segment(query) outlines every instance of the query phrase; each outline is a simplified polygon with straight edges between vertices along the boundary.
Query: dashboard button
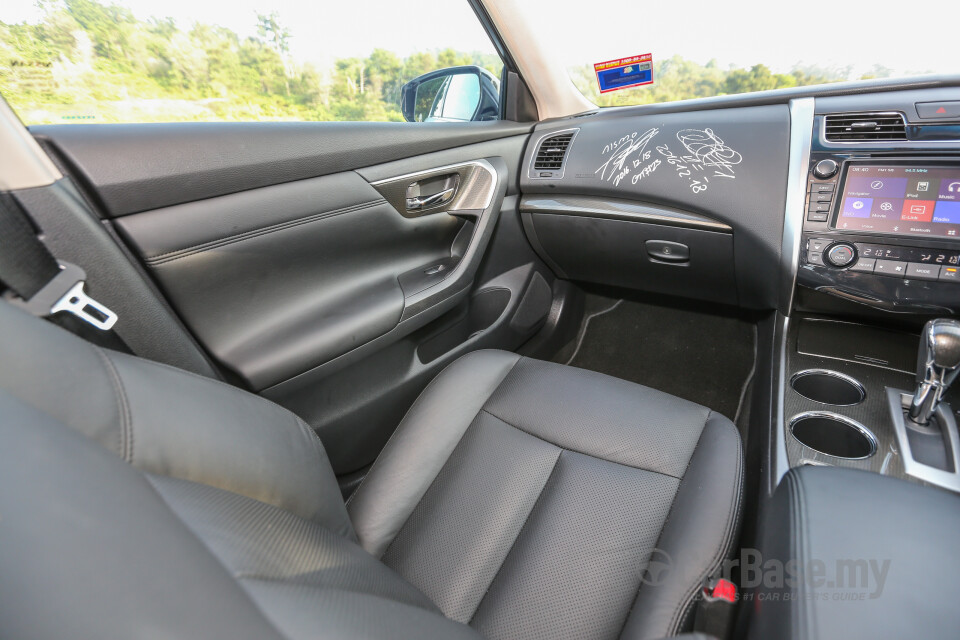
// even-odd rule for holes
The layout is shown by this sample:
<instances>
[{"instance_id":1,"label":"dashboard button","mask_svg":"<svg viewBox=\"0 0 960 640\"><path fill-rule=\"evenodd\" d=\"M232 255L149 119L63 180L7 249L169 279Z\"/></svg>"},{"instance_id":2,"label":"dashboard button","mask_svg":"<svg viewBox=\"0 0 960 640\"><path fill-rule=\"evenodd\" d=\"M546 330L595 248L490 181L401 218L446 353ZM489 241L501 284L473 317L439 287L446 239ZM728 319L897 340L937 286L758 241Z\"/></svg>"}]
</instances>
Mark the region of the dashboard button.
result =
<instances>
[{"instance_id":1,"label":"dashboard button","mask_svg":"<svg viewBox=\"0 0 960 640\"><path fill-rule=\"evenodd\" d=\"M819 222L823 222L827 221L828 217L828 212L816 212L812 211L808 213L807 218L808 221Z\"/></svg>"},{"instance_id":2,"label":"dashboard button","mask_svg":"<svg viewBox=\"0 0 960 640\"><path fill-rule=\"evenodd\" d=\"M829 263L838 267L843 267L852 263L856 257L856 251L852 246L845 244L838 244L829 249L826 258Z\"/></svg>"},{"instance_id":3,"label":"dashboard button","mask_svg":"<svg viewBox=\"0 0 960 640\"><path fill-rule=\"evenodd\" d=\"M811 182L809 191L812 193L821 193L825 192L832 193L835 188L835 183L819 182Z\"/></svg>"},{"instance_id":4,"label":"dashboard button","mask_svg":"<svg viewBox=\"0 0 960 640\"><path fill-rule=\"evenodd\" d=\"M903 277L906 269L907 263L899 261L889 260L877 260L875 266L874 273L891 276L899 277Z\"/></svg>"},{"instance_id":5,"label":"dashboard button","mask_svg":"<svg viewBox=\"0 0 960 640\"><path fill-rule=\"evenodd\" d=\"M823 179L831 178L838 172L839 166L837 162L831 159L825 159L818 162L815 166L813 170L814 175L818 178Z\"/></svg>"},{"instance_id":6,"label":"dashboard button","mask_svg":"<svg viewBox=\"0 0 960 640\"><path fill-rule=\"evenodd\" d=\"M813 212L828 212L830 208L830 203L826 203L811 201L809 205L808 211Z\"/></svg>"},{"instance_id":7,"label":"dashboard button","mask_svg":"<svg viewBox=\"0 0 960 640\"><path fill-rule=\"evenodd\" d=\"M876 259L868 258L860 258L855 264L851 266L849 270L858 272L873 273L875 267Z\"/></svg>"},{"instance_id":8,"label":"dashboard button","mask_svg":"<svg viewBox=\"0 0 960 640\"><path fill-rule=\"evenodd\" d=\"M832 192L817 192L811 193L810 200L812 202L826 202L828 203L832 200L833 194Z\"/></svg>"},{"instance_id":9,"label":"dashboard button","mask_svg":"<svg viewBox=\"0 0 960 640\"><path fill-rule=\"evenodd\" d=\"M960 283L960 268L952 266L942 266L940 270L939 277L940 281L956 282Z\"/></svg>"},{"instance_id":10,"label":"dashboard button","mask_svg":"<svg viewBox=\"0 0 960 640\"><path fill-rule=\"evenodd\" d=\"M824 248L832 242L832 240L828 238L811 238L808 242L808 250L814 252L822 252Z\"/></svg>"},{"instance_id":11,"label":"dashboard button","mask_svg":"<svg viewBox=\"0 0 960 640\"><path fill-rule=\"evenodd\" d=\"M818 252L808 251L807 254L807 263L814 265L823 265L822 253Z\"/></svg>"},{"instance_id":12,"label":"dashboard button","mask_svg":"<svg viewBox=\"0 0 960 640\"><path fill-rule=\"evenodd\" d=\"M904 277L925 280L938 280L940 269L940 265L921 263L911 263L907 263L907 268Z\"/></svg>"},{"instance_id":13,"label":"dashboard button","mask_svg":"<svg viewBox=\"0 0 960 640\"><path fill-rule=\"evenodd\" d=\"M939 102L934 102L916 103L916 107L920 118L929 119L936 119L955 118L960 117L960 101L943 101Z\"/></svg>"}]
</instances>

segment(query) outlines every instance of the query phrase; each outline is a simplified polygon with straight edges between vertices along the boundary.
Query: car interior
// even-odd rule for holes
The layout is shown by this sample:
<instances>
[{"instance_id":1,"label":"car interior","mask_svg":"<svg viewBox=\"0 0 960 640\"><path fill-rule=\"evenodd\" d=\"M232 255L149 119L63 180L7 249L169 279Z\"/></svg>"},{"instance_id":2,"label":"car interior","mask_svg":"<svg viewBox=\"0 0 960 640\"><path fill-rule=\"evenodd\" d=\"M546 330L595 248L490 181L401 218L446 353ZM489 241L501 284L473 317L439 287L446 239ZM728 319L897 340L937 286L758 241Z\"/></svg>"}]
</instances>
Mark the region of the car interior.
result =
<instances>
[{"instance_id":1,"label":"car interior","mask_svg":"<svg viewBox=\"0 0 960 640\"><path fill-rule=\"evenodd\" d=\"M473 5L505 60L501 78L463 66L428 74L403 87L404 122L294 122L24 125L0 99L0 635L6 638L720 638L957 637L960 621L950 589L960 571L952 545L960 528L960 399L952 387L960 363L960 76L881 79L627 107L589 108L559 95L550 75L529 72L536 55L520 51L500 12ZM418 89L431 86L444 94L424 101Z\"/></svg>"}]
</instances>

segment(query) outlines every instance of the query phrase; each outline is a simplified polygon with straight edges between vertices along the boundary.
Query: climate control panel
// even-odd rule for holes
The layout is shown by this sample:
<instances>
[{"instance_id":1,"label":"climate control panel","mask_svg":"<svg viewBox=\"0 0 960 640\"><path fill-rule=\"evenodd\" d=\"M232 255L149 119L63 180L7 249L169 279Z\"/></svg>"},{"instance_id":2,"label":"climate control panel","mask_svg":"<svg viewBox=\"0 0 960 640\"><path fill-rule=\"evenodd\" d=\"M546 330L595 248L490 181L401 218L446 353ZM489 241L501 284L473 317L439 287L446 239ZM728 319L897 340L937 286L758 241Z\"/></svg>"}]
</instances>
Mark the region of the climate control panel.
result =
<instances>
[{"instance_id":1,"label":"climate control panel","mask_svg":"<svg viewBox=\"0 0 960 640\"><path fill-rule=\"evenodd\" d=\"M807 240L805 256L806 264L844 269L859 273L869 273L889 277L956 283L960 283L960 250L945 250L933 248L915 247L860 242L853 239L830 237L819 238L813 237Z\"/></svg>"},{"instance_id":2,"label":"climate control panel","mask_svg":"<svg viewBox=\"0 0 960 640\"><path fill-rule=\"evenodd\" d=\"M859 236L834 234L803 234L797 279L798 285L888 311L903 312L960 313L960 247L947 249L930 246L913 246L868 240Z\"/></svg>"}]
</instances>

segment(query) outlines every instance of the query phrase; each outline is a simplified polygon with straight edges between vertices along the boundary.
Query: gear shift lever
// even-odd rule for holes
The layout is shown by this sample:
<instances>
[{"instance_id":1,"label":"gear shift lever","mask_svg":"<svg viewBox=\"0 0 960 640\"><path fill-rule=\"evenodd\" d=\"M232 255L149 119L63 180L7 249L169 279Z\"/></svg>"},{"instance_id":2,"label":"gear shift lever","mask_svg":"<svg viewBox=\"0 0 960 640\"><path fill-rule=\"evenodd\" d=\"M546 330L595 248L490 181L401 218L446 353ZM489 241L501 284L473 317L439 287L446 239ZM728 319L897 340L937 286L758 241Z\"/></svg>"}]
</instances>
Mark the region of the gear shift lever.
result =
<instances>
[{"instance_id":1,"label":"gear shift lever","mask_svg":"<svg viewBox=\"0 0 960 640\"><path fill-rule=\"evenodd\" d=\"M960 373L960 321L942 318L929 321L923 329L918 357L917 388L908 411L908 416L911 421L920 425L927 425L947 389Z\"/></svg>"}]
</instances>

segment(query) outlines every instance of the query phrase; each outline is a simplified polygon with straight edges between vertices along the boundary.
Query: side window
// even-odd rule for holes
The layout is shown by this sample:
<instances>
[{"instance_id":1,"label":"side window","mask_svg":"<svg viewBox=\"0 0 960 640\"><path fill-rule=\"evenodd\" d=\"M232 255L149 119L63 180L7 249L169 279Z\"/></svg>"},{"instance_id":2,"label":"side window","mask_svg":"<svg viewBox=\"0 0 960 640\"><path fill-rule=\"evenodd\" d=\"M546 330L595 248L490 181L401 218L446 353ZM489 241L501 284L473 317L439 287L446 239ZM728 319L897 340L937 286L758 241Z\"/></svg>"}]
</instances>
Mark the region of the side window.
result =
<instances>
[{"instance_id":1,"label":"side window","mask_svg":"<svg viewBox=\"0 0 960 640\"><path fill-rule=\"evenodd\" d=\"M502 62L466 0L450 0L438 12L435 0L371 0L331 3L300 0L265 0L254 4L224 0L158 3L151 0L55 0L47 1L14 0L0 3L0 92L27 125L88 122L265 121L302 120L333 121L473 121L498 119Z\"/></svg>"}]
</instances>

